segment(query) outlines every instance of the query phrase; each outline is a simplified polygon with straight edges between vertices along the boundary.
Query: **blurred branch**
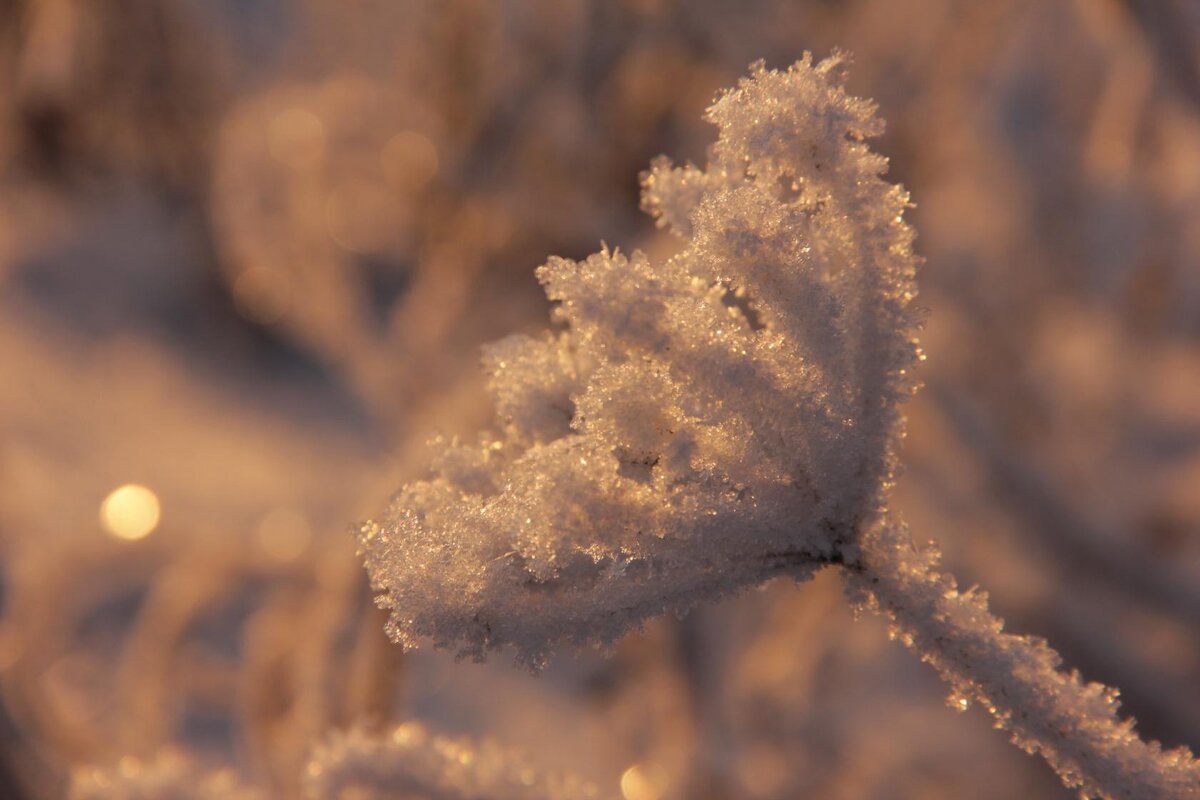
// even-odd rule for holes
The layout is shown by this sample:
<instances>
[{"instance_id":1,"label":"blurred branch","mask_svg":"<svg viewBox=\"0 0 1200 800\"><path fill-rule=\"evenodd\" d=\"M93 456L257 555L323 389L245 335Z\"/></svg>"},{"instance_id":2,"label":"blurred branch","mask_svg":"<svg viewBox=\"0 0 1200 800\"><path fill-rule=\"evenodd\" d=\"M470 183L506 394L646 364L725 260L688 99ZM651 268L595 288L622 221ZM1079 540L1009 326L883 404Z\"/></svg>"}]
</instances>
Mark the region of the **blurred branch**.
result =
<instances>
[{"instance_id":1,"label":"blurred branch","mask_svg":"<svg viewBox=\"0 0 1200 800\"><path fill-rule=\"evenodd\" d=\"M1200 629L1200 581L1162 561L1135 543L1101 527L1086 518L1063 499L1063 493L1055 488L1051 479L1027 459L1019 457L1008 448L984 418L956 393L932 382L926 390L960 439L978 454L996 488L1014 500L1007 507L1022 516L1030 529L1038 531L1039 539L1061 559L1097 574L1109 585Z\"/></svg>"},{"instance_id":2,"label":"blurred branch","mask_svg":"<svg viewBox=\"0 0 1200 800\"><path fill-rule=\"evenodd\" d=\"M1188 677L1149 664L1145 655L1131 648L1091 596L1081 596L1070 587L1055 586L1045 606L1049 618L1021 620L1022 627L1043 626L1043 631L1065 658L1087 674L1105 683L1120 687L1123 706L1136 716L1144 735L1150 735L1170 745L1200 746L1200 717L1194 684Z\"/></svg>"},{"instance_id":3,"label":"blurred branch","mask_svg":"<svg viewBox=\"0 0 1200 800\"><path fill-rule=\"evenodd\" d=\"M1165 74L1181 93L1200 111L1200 43L1188 35L1193 32L1200 26L1185 19L1186 11L1178 0L1121 0L1121 4L1125 6L1160 60Z\"/></svg>"}]
</instances>

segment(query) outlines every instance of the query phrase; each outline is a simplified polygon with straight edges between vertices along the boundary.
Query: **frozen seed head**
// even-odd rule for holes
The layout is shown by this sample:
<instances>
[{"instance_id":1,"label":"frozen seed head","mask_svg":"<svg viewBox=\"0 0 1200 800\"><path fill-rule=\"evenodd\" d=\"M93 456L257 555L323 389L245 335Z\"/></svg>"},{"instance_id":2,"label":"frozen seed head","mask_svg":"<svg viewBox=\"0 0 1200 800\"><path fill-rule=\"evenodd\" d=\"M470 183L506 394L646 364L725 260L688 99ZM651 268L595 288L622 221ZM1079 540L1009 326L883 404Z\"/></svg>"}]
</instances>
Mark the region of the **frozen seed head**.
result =
<instances>
[{"instance_id":1,"label":"frozen seed head","mask_svg":"<svg viewBox=\"0 0 1200 800\"><path fill-rule=\"evenodd\" d=\"M484 355L501 429L472 443L437 442L432 478L402 487L381 522L364 525L359 541L379 602L391 611L389 634L408 647L421 637L479 659L489 649L511 646L525 663L541 664L556 643L607 645L651 616L687 608L784 573L801 580L825 564L855 562L858 531L880 513L901 421L895 405L913 390L908 376L916 359L912 232L902 219L908 194L881 179L887 163L863 142L883 130L870 102L845 95L840 54L814 65L809 55L782 73L756 65L738 87L721 95L706 115L721 131L704 170L657 160L643 176L643 207L683 239L682 250L663 264L605 249L581 262L553 258L536 272L568 331L558 335L510 337L487 347Z\"/></svg>"}]
</instances>

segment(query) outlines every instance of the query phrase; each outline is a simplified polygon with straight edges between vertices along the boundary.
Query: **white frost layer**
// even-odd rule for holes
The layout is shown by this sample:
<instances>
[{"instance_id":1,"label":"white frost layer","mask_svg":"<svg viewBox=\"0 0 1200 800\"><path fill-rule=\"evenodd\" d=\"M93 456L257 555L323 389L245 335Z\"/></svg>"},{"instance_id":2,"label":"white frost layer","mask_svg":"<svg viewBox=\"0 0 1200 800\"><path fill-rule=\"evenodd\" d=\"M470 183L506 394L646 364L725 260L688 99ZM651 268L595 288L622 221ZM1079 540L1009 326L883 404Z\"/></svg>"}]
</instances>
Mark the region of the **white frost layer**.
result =
<instances>
[{"instance_id":1,"label":"white frost layer","mask_svg":"<svg viewBox=\"0 0 1200 800\"><path fill-rule=\"evenodd\" d=\"M362 526L360 545L381 604L392 611L389 633L409 647L421 636L479 659L488 648L511 646L526 663L540 664L556 641L607 644L657 613L677 612L784 572L801 579L820 566L853 558L856 531L877 515L899 425L895 403L912 389L908 372L916 359L912 232L902 218L908 194L881 179L887 163L863 142L883 130L871 102L845 95L839 55L814 65L808 56L783 73L755 66L750 77L719 97L706 116L721 130L704 171L657 160L644 176L644 207L683 239L683 250L663 264L605 249L582 262L553 258L537 273L567 330L540 338L511 337L488 347L485 356L502 430L473 444L437 442L432 478L402 488L382 521Z\"/></svg>"}]
</instances>

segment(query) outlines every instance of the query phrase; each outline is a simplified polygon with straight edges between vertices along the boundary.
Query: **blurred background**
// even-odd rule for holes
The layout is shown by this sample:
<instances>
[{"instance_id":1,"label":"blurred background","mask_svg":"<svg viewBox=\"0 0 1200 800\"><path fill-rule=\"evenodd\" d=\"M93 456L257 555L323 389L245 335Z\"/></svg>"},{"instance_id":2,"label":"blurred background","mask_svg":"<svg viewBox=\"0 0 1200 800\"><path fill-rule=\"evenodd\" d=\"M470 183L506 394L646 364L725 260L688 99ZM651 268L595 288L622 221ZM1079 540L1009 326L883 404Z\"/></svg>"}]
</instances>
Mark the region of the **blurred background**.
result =
<instances>
[{"instance_id":1,"label":"blurred background","mask_svg":"<svg viewBox=\"0 0 1200 800\"><path fill-rule=\"evenodd\" d=\"M607 244L659 254L672 248L638 210L637 175L657 153L701 163L714 133L700 113L757 58L776 68L841 46L855 54L850 91L877 99L889 132L876 144L913 195L923 270L925 388L913 402L896 504L920 541L935 540L963 584L984 586L1012 630L1046 636L1085 677L1118 686L1145 737L1200 749L1200 5L1184 0L778 0L0 0L0 797L57 799L99 769L190 784L214 770L250 797L295 797L312 740L331 728L421 720L440 732L501 740L546 769L571 770L624 798L1070 798L1048 768L1011 747L980 710L948 711L943 687L872 619L852 620L835 573L799 587L785 582L628 637L611 657L563 654L538 678L500 658L474 665L426 649L408 655L386 642L348 531L423 467L431 434L470 434L492 419L478 368L478 345L511 332L545 327L547 306L532 272L550 254L580 258Z\"/></svg>"}]
</instances>

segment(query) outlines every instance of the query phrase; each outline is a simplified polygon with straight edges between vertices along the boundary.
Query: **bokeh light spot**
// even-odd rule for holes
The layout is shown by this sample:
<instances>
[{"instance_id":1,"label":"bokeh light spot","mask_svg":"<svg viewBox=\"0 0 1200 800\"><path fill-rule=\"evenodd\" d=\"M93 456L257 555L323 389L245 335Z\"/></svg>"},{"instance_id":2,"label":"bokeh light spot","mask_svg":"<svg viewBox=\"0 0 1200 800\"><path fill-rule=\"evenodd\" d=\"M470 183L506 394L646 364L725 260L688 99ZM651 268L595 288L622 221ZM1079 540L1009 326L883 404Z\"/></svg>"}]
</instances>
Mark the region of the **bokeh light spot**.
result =
<instances>
[{"instance_id":1,"label":"bokeh light spot","mask_svg":"<svg viewBox=\"0 0 1200 800\"><path fill-rule=\"evenodd\" d=\"M325 132L323 123L314 113L302 108L290 108L275 115L268 124L267 135L267 146L271 156L281 163L292 166L297 166L319 160L325 151Z\"/></svg>"},{"instance_id":2,"label":"bokeh light spot","mask_svg":"<svg viewBox=\"0 0 1200 800\"><path fill-rule=\"evenodd\" d=\"M270 556L281 561L291 561L301 556L308 548L312 539L312 529L306 516L298 510L290 507L279 507L266 514L259 523L256 533L259 546Z\"/></svg>"},{"instance_id":3,"label":"bokeh light spot","mask_svg":"<svg viewBox=\"0 0 1200 800\"><path fill-rule=\"evenodd\" d=\"M127 540L136 540L146 537L157 527L160 517L160 503L154 492L144 486L133 484L125 484L112 491L101 504L100 515L102 525L109 534L117 538Z\"/></svg>"}]
</instances>

